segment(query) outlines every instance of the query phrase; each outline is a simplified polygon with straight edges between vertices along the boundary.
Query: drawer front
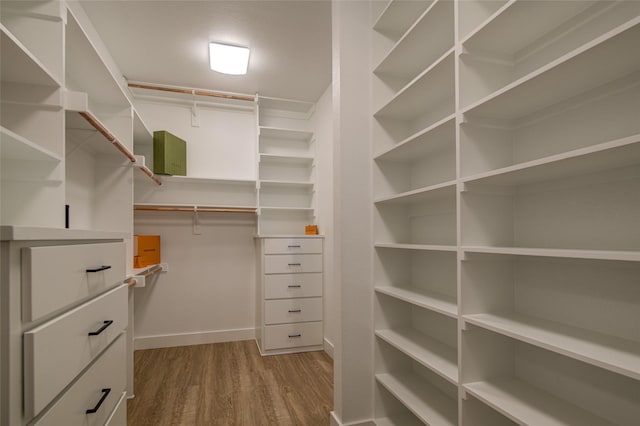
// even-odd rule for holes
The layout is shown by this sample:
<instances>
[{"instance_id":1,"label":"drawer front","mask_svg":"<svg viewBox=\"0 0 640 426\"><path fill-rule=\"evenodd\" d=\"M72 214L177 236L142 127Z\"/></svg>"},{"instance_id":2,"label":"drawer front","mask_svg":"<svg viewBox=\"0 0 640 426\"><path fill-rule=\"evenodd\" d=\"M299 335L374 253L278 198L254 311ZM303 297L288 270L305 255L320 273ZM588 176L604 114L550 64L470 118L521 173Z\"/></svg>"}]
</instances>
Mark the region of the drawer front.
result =
<instances>
[{"instance_id":1,"label":"drawer front","mask_svg":"<svg viewBox=\"0 0 640 426\"><path fill-rule=\"evenodd\" d=\"M264 250L265 254L292 254L296 253L321 254L323 249L323 241L319 238L271 238L264 240Z\"/></svg>"},{"instance_id":2,"label":"drawer front","mask_svg":"<svg viewBox=\"0 0 640 426\"><path fill-rule=\"evenodd\" d=\"M265 300L265 324L279 324L299 322L321 321L323 317L323 309L322 298L302 298L298 299Z\"/></svg>"},{"instance_id":3,"label":"drawer front","mask_svg":"<svg viewBox=\"0 0 640 426\"><path fill-rule=\"evenodd\" d=\"M123 392L121 396L120 400L108 419L107 420L104 425L107 426L127 426L127 403L126 392Z\"/></svg>"},{"instance_id":4,"label":"drawer front","mask_svg":"<svg viewBox=\"0 0 640 426\"><path fill-rule=\"evenodd\" d=\"M313 273L322 272L322 255L318 254L303 254L299 255L268 255L264 256L264 269L266 274L281 273Z\"/></svg>"},{"instance_id":5,"label":"drawer front","mask_svg":"<svg viewBox=\"0 0 640 426\"><path fill-rule=\"evenodd\" d=\"M265 350L322 345L323 341L323 333L322 322L312 322L308 323L289 324L265 326L264 332L265 336L264 346Z\"/></svg>"},{"instance_id":6,"label":"drawer front","mask_svg":"<svg viewBox=\"0 0 640 426\"><path fill-rule=\"evenodd\" d=\"M35 320L53 312L100 293L123 282L126 272L126 255L124 242L113 243L87 244L23 248L22 253L23 302L23 320L27 322Z\"/></svg>"},{"instance_id":7,"label":"drawer front","mask_svg":"<svg viewBox=\"0 0 640 426\"><path fill-rule=\"evenodd\" d=\"M77 425L98 426L104 425L123 395L126 385L126 341L125 336L123 332L116 340L96 361L35 424L41 426ZM98 407L95 413L86 413L87 410L94 409Z\"/></svg>"},{"instance_id":8,"label":"drawer front","mask_svg":"<svg viewBox=\"0 0 640 426\"><path fill-rule=\"evenodd\" d=\"M322 273L309 273L307 274L291 274L267 275L264 277L265 295L265 299L278 299L307 297L320 297L323 295L322 280Z\"/></svg>"},{"instance_id":9,"label":"drawer front","mask_svg":"<svg viewBox=\"0 0 640 426\"><path fill-rule=\"evenodd\" d=\"M128 317L128 289L126 285L122 285L30 331L24 333L24 389L25 411L28 419L37 414L94 359L127 327ZM88 335L102 330L98 335Z\"/></svg>"}]
</instances>

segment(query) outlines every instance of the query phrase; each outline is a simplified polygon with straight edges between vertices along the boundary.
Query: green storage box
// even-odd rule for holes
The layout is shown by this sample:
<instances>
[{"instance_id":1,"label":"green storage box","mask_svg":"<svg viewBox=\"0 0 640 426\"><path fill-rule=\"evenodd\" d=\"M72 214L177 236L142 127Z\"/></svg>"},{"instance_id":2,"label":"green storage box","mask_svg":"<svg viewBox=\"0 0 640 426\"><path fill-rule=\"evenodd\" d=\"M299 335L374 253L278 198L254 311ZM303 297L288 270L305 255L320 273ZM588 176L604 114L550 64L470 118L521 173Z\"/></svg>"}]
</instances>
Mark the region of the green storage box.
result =
<instances>
[{"instance_id":1,"label":"green storage box","mask_svg":"<svg viewBox=\"0 0 640 426\"><path fill-rule=\"evenodd\" d=\"M154 157L153 166L155 174L177 175L186 176L186 142L172 134L166 131L155 131L153 137L153 151Z\"/></svg>"}]
</instances>

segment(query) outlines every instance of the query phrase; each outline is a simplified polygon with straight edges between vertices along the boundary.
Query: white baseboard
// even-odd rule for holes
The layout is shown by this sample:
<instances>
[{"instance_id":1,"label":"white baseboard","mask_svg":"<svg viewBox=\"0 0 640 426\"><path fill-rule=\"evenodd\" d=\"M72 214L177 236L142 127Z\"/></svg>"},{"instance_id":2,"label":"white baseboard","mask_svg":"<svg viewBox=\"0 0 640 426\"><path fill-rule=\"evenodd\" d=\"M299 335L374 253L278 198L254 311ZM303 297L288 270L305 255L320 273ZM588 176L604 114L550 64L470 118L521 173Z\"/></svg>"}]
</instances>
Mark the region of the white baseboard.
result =
<instances>
[{"instance_id":1,"label":"white baseboard","mask_svg":"<svg viewBox=\"0 0 640 426\"><path fill-rule=\"evenodd\" d=\"M329 340L325 338L324 341L324 345L323 345L325 353L327 353L328 356L333 359L334 357L334 346Z\"/></svg>"},{"instance_id":2,"label":"white baseboard","mask_svg":"<svg viewBox=\"0 0 640 426\"><path fill-rule=\"evenodd\" d=\"M331 411L330 416L330 426L376 426L376 424L373 420L357 421L358 422L342 423L338 418L335 412L336 411Z\"/></svg>"},{"instance_id":3,"label":"white baseboard","mask_svg":"<svg viewBox=\"0 0 640 426\"><path fill-rule=\"evenodd\" d=\"M255 339L255 328L248 328L246 329L238 329L188 333L164 335L146 336L136 336L134 339L134 349L137 350L170 347L195 345L245 340L251 340Z\"/></svg>"}]
</instances>

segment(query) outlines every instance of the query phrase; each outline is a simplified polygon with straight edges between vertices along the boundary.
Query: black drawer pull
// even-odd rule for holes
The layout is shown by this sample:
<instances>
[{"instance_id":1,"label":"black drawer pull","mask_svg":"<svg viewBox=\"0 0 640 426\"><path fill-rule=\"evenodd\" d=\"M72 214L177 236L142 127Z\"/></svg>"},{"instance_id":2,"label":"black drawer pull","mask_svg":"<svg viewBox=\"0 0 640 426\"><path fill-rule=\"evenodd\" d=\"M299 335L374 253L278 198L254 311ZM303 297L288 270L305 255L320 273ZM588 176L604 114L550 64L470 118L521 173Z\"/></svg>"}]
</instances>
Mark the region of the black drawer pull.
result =
<instances>
[{"instance_id":1,"label":"black drawer pull","mask_svg":"<svg viewBox=\"0 0 640 426\"><path fill-rule=\"evenodd\" d=\"M301 288L301 285L288 285L288 288Z\"/></svg>"},{"instance_id":2,"label":"black drawer pull","mask_svg":"<svg viewBox=\"0 0 640 426\"><path fill-rule=\"evenodd\" d=\"M91 409L86 409L86 414L89 414L96 413L99 409L111 391L111 388L104 388L100 391L104 394L102 396L95 407Z\"/></svg>"},{"instance_id":3,"label":"black drawer pull","mask_svg":"<svg viewBox=\"0 0 640 426\"><path fill-rule=\"evenodd\" d=\"M288 266L301 266L301 263L289 263Z\"/></svg>"},{"instance_id":4,"label":"black drawer pull","mask_svg":"<svg viewBox=\"0 0 640 426\"><path fill-rule=\"evenodd\" d=\"M86 269L86 272L89 273L94 273L110 269L113 267L110 265L104 265L96 268L92 268Z\"/></svg>"},{"instance_id":5,"label":"black drawer pull","mask_svg":"<svg viewBox=\"0 0 640 426\"><path fill-rule=\"evenodd\" d=\"M96 331L92 332L89 332L88 335L91 336L99 335L100 334L113 323L113 320L105 320L102 327Z\"/></svg>"},{"instance_id":6,"label":"black drawer pull","mask_svg":"<svg viewBox=\"0 0 640 426\"><path fill-rule=\"evenodd\" d=\"M297 334L289 334L288 337L291 338L300 338L301 336L301 334L299 333Z\"/></svg>"},{"instance_id":7,"label":"black drawer pull","mask_svg":"<svg viewBox=\"0 0 640 426\"><path fill-rule=\"evenodd\" d=\"M294 309L292 310L287 311L290 313L301 313L301 309Z\"/></svg>"},{"instance_id":8,"label":"black drawer pull","mask_svg":"<svg viewBox=\"0 0 640 426\"><path fill-rule=\"evenodd\" d=\"M288 245L288 248L301 248L301 246L299 245Z\"/></svg>"}]
</instances>

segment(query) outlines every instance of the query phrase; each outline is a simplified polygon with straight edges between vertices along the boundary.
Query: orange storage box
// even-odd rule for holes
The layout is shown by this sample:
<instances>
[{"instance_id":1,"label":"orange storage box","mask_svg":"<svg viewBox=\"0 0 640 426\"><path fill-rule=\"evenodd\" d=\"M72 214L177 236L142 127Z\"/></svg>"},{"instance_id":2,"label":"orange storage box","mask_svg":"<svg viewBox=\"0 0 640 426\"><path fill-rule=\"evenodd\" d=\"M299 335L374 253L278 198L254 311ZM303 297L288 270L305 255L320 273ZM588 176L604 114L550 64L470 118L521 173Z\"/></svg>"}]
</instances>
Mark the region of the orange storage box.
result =
<instances>
[{"instance_id":1,"label":"orange storage box","mask_svg":"<svg viewBox=\"0 0 640 426\"><path fill-rule=\"evenodd\" d=\"M160 240L160 235L134 235L134 268L140 268L161 263Z\"/></svg>"}]
</instances>

